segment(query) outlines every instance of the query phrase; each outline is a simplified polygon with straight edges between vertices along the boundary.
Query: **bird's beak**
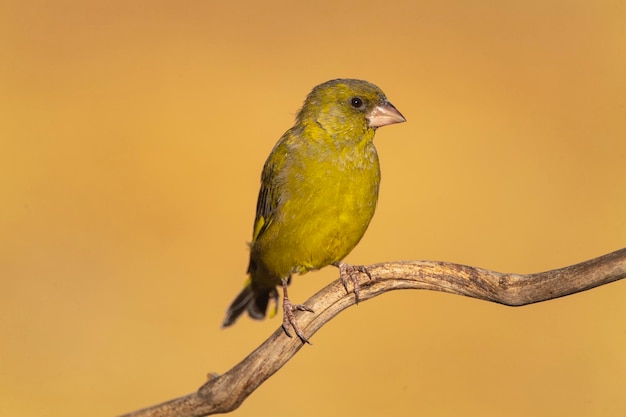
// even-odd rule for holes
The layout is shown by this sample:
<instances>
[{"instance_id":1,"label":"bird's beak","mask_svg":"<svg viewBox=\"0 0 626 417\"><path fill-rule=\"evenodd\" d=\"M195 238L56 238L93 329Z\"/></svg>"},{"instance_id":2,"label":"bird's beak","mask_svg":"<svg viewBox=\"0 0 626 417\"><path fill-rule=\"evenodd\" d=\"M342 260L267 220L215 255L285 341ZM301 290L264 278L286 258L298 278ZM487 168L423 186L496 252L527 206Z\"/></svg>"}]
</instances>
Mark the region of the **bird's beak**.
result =
<instances>
[{"instance_id":1,"label":"bird's beak","mask_svg":"<svg viewBox=\"0 0 626 417\"><path fill-rule=\"evenodd\" d=\"M397 123L401 123L406 121L403 115L389 102L385 101L384 103L380 104L375 107L367 114L367 118L369 122L369 126L375 128Z\"/></svg>"}]
</instances>

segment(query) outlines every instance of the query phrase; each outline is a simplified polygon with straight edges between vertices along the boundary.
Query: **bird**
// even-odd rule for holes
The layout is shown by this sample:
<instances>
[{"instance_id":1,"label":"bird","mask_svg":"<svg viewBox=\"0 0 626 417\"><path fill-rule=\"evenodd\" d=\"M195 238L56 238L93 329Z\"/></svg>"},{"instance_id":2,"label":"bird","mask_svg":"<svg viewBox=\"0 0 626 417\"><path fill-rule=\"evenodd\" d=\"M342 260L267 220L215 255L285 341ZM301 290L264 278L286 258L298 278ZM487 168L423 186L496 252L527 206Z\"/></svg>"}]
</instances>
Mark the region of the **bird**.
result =
<instances>
[{"instance_id":1,"label":"bird","mask_svg":"<svg viewBox=\"0 0 626 417\"><path fill-rule=\"evenodd\" d=\"M314 312L310 307L290 302L287 289L294 273L299 275L331 265L337 266L344 286L348 292L348 278L353 284L355 296L358 303L358 273L365 273L371 279L367 267L347 264L342 261L354 248L362 238L374 214L378 198L380 179L379 159L373 141L377 129L383 126L405 122L405 118L389 101L379 87L365 80L340 78L327 81L313 88L295 117L295 124L283 134L273 148L263 167L251 242L249 244L250 258L244 287L227 309L221 328L231 326L244 311L253 319L263 319L266 315L270 299L275 307L269 316L276 315L278 307L278 286L283 289L283 331L291 338L290 327L303 343L310 343L298 325L294 315L296 311Z\"/></svg>"}]
</instances>

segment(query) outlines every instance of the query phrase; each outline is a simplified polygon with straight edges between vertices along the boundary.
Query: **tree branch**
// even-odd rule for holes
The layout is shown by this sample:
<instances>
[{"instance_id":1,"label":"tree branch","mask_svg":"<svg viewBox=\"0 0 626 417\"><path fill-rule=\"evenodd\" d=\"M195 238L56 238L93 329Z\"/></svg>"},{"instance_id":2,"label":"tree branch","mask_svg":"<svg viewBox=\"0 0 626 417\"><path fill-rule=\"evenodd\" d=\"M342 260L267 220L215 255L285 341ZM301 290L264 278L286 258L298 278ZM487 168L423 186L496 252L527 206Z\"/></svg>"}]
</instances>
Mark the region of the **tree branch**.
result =
<instances>
[{"instance_id":1,"label":"tree branch","mask_svg":"<svg viewBox=\"0 0 626 417\"><path fill-rule=\"evenodd\" d=\"M444 262L421 261L391 262L367 266L373 280L362 278L360 288L360 300L365 301L388 291L403 289L420 289L441 291L498 303L510 306L521 306L569 295L613 282L626 277L626 248L609 254L565 268L527 275L500 273L480 268ZM260 346L241 362L223 375L214 376L196 392L167 402L127 414L122 417L180 417L203 416L219 413L227 413L237 408L253 391L278 370L304 346L298 337L288 338L280 327ZM354 293L347 294L340 280L336 280L309 299L305 304L314 310L315 314L303 313L296 318L305 335L309 337L339 313L355 303Z\"/></svg>"}]
</instances>

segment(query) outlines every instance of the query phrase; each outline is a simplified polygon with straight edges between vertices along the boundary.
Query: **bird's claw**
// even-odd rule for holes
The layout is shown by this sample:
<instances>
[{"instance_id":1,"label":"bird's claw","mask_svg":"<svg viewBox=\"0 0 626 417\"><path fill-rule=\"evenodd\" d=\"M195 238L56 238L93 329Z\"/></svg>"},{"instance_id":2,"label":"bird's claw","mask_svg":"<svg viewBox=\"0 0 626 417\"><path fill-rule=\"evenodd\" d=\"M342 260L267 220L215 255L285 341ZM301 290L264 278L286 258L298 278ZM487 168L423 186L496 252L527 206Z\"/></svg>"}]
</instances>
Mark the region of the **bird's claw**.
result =
<instances>
[{"instance_id":1,"label":"bird's claw","mask_svg":"<svg viewBox=\"0 0 626 417\"><path fill-rule=\"evenodd\" d=\"M340 273L340 277L343 285L346 291L346 294L350 292L348 288L348 279L352 282L353 286L353 291L355 295L355 301L357 305L360 300L360 292L359 275L362 273L366 275L370 281L372 278L371 274L366 266L360 265L352 265L342 262L338 262L333 264L335 266L339 268Z\"/></svg>"},{"instance_id":2,"label":"bird's claw","mask_svg":"<svg viewBox=\"0 0 626 417\"><path fill-rule=\"evenodd\" d=\"M292 304L288 299L284 299L283 304L284 311L282 327L285 333L289 337L293 337L289 330L289 327L293 328L296 334L300 339L304 343L311 344L311 342L305 337L298 324L294 314L295 311L301 311L314 312L310 307L300 304Z\"/></svg>"},{"instance_id":3,"label":"bird's claw","mask_svg":"<svg viewBox=\"0 0 626 417\"><path fill-rule=\"evenodd\" d=\"M305 337L298 324L294 314L295 311L305 311L313 313L315 311L308 306L301 304L292 304L287 295L287 290L286 288L288 284L286 280L283 280L283 311L284 309L282 329L289 338L293 337L289 330L290 326L302 342L311 345L312 343Z\"/></svg>"}]
</instances>

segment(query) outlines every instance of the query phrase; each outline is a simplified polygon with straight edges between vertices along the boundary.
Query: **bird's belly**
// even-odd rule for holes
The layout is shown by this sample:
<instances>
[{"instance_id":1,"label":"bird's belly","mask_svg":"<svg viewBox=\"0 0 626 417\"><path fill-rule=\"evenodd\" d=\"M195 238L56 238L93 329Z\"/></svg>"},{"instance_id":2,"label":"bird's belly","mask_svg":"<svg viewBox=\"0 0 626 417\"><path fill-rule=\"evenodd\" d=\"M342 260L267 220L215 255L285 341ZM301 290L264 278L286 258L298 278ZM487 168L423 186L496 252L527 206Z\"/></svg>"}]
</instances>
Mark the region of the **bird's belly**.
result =
<instances>
[{"instance_id":1,"label":"bird's belly","mask_svg":"<svg viewBox=\"0 0 626 417\"><path fill-rule=\"evenodd\" d=\"M355 247L364 234L374 213L378 194L378 182L375 177L371 181L366 177L361 177L356 180L335 181L318 188L309 190L305 187L282 204L280 218L264 234L258 243L260 249L266 254L262 257L267 269L277 276L284 276L295 272L302 273L314 269L318 269L342 259Z\"/></svg>"}]
</instances>

